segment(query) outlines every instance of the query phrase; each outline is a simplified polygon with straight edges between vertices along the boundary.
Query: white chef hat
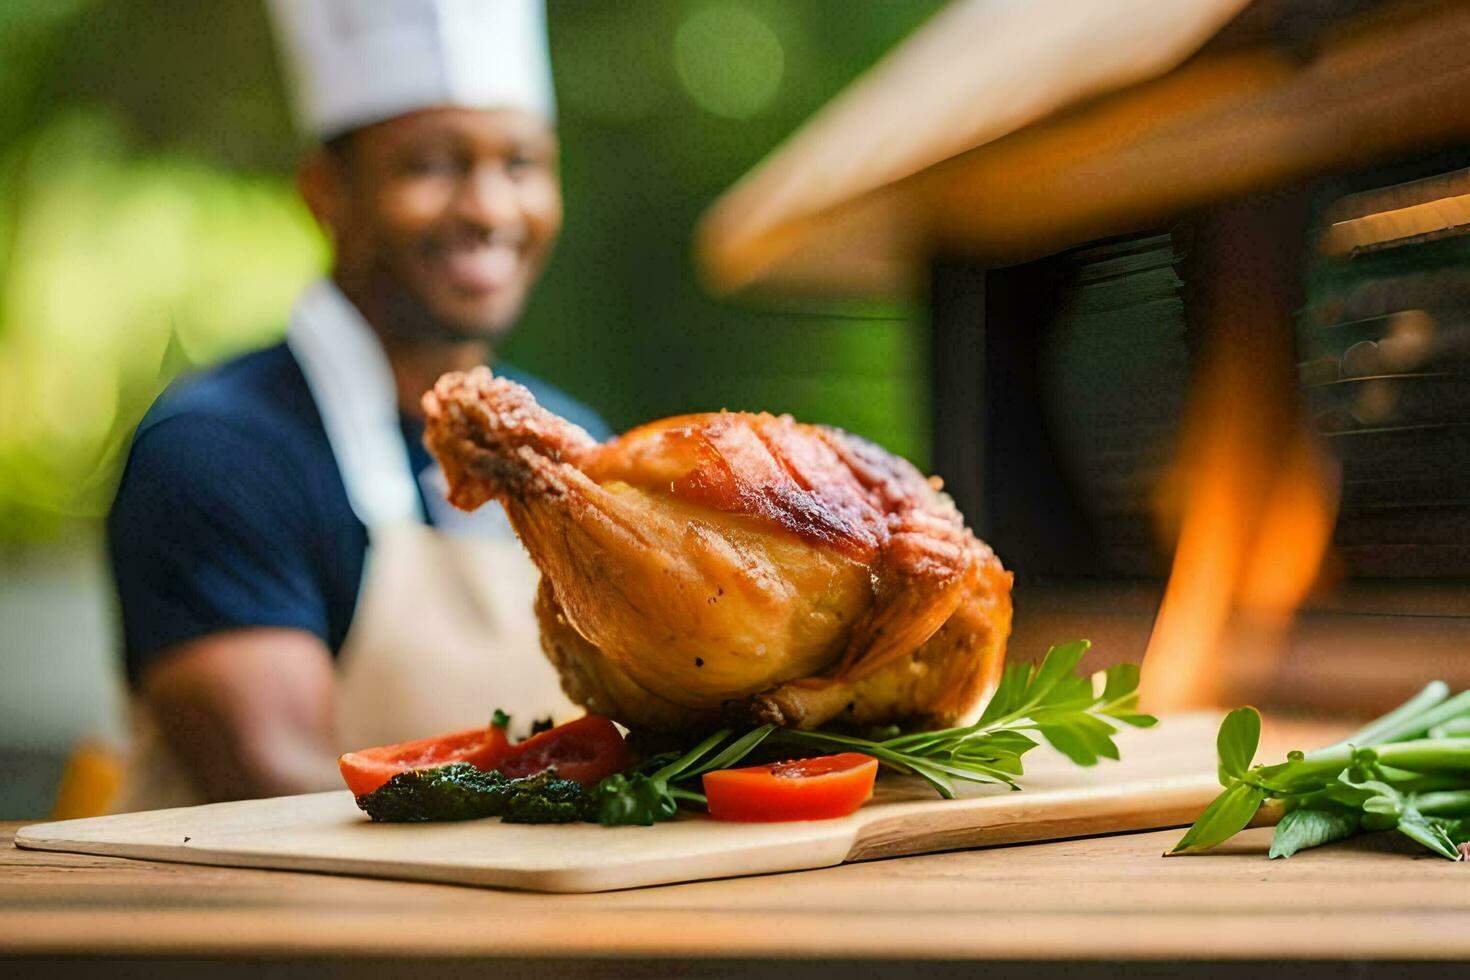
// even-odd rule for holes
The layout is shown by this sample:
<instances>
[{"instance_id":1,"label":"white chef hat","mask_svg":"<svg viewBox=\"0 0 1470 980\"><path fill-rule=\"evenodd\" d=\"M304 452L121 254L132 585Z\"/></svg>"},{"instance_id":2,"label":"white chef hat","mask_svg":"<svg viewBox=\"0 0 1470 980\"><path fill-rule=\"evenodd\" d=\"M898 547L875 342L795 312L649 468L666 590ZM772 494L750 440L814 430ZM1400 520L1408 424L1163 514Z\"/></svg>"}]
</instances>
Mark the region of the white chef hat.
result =
<instances>
[{"instance_id":1,"label":"white chef hat","mask_svg":"<svg viewBox=\"0 0 1470 980\"><path fill-rule=\"evenodd\" d=\"M447 105L481 108L517 107L552 120L555 108L543 0L269 0L289 75L294 84L293 100L298 123L304 131L323 139L422 108Z\"/></svg>"}]
</instances>

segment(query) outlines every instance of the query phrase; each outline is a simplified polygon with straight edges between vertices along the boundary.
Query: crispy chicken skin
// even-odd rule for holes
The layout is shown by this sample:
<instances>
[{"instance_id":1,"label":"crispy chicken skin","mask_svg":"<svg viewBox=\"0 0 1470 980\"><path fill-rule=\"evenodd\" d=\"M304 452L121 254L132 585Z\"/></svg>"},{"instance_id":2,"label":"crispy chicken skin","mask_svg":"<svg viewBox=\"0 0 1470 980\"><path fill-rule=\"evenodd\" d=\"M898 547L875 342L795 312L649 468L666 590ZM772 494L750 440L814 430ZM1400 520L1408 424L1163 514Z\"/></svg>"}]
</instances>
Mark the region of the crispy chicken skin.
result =
<instances>
[{"instance_id":1,"label":"crispy chicken skin","mask_svg":"<svg viewBox=\"0 0 1470 980\"><path fill-rule=\"evenodd\" d=\"M479 368L444 376L424 398L427 444L446 472L452 503L467 510L498 499L543 576L537 602L543 645L572 700L634 728L668 732L707 729L724 718L810 728L832 721L933 727L958 723L978 712L999 678L1011 619L1011 574L967 528L952 501L908 463L838 429L796 423L788 416L723 412L660 419L601 445L580 428L538 406L526 388Z\"/></svg>"}]
</instances>

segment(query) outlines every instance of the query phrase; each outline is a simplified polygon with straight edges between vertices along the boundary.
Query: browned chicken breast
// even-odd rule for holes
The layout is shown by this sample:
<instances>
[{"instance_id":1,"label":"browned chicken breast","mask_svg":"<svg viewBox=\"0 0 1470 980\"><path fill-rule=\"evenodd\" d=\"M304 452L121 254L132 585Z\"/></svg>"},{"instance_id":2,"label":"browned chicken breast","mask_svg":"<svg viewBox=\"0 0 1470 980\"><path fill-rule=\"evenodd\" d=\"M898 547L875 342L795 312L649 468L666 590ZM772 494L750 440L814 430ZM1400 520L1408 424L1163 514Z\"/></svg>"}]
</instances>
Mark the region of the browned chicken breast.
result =
<instances>
[{"instance_id":1,"label":"browned chicken breast","mask_svg":"<svg viewBox=\"0 0 1470 980\"><path fill-rule=\"evenodd\" d=\"M1011 619L1010 578L990 549L967 529L951 500L909 464L848 433L765 414L723 412L661 419L600 445L580 428L538 406L525 387L481 369L444 376L424 399L428 444L448 476L451 502L467 510L498 499L543 576L537 605L544 647L572 700L636 729L674 732L709 728L723 717L810 728L832 721L933 726L957 723L978 712L999 678Z\"/></svg>"}]
</instances>

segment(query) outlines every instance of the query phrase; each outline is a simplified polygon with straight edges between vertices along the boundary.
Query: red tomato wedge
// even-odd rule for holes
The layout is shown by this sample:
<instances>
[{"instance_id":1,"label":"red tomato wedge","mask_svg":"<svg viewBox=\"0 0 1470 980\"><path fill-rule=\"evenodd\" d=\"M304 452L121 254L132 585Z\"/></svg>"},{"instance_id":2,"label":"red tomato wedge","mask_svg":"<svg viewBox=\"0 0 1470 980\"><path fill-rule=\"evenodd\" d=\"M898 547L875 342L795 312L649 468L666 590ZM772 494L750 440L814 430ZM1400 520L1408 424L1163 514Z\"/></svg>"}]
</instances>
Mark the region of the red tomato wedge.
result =
<instances>
[{"instance_id":1,"label":"red tomato wedge","mask_svg":"<svg viewBox=\"0 0 1470 980\"><path fill-rule=\"evenodd\" d=\"M351 752L339 757L339 768L349 789L358 797L373 792L399 772L467 762L485 771L498 770L511 777L529 776L554 766L560 776L589 786L628 767L627 750L621 733L611 721L601 716L589 715L538 734L512 746L502 727L492 726Z\"/></svg>"},{"instance_id":2,"label":"red tomato wedge","mask_svg":"<svg viewBox=\"0 0 1470 980\"><path fill-rule=\"evenodd\" d=\"M750 822L829 819L851 814L871 798L879 760L861 753L842 753L822 757L711 772L702 777L710 815L719 820Z\"/></svg>"},{"instance_id":3,"label":"red tomato wedge","mask_svg":"<svg viewBox=\"0 0 1470 980\"><path fill-rule=\"evenodd\" d=\"M486 771L500 768L511 748L503 727L492 726L430 737L413 741L364 749L342 755L339 759L339 769L349 789L358 797L373 792L399 772L415 769L436 767L452 763L468 763Z\"/></svg>"},{"instance_id":4,"label":"red tomato wedge","mask_svg":"<svg viewBox=\"0 0 1470 980\"><path fill-rule=\"evenodd\" d=\"M558 776L589 786L628 767L628 754L622 734L608 718L589 715L540 733L511 747L510 753L499 767L505 775L515 777L527 776L554 767Z\"/></svg>"}]
</instances>

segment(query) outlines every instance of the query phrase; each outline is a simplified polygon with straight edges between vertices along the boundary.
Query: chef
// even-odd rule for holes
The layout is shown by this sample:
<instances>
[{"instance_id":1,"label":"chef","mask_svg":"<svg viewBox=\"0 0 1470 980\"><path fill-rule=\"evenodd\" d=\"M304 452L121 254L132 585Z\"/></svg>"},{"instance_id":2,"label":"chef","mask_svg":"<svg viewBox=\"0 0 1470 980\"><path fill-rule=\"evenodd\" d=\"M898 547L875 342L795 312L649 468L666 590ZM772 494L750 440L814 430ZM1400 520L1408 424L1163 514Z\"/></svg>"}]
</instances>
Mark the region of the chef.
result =
<instances>
[{"instance_id":1,"label":"chef","mask_svg":"<svg viewBox=\"0 0 1470 980\"><path fill-rule=\"evenodd\" d=\"M483 363L529 386L540 403L605 437L599 418L548 385L493 358L545 264L562 220L549 62L541 0L278 0L273 7L301 124L316 143L297 170L299 191L334 247L330 276L306 288L290 315L286 340L174 385L153 407L137 433L107 526L138 729L122 806L135 809L337 787L335 757L343 751L485 724L497 706L523 720L571 710L540 650L532 610L537 574L496 506L466 516L448 508L441 474L420 443L419 397L441 373Z\"/></svg>"}]
</instances>

